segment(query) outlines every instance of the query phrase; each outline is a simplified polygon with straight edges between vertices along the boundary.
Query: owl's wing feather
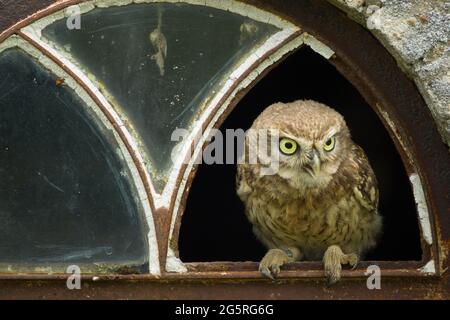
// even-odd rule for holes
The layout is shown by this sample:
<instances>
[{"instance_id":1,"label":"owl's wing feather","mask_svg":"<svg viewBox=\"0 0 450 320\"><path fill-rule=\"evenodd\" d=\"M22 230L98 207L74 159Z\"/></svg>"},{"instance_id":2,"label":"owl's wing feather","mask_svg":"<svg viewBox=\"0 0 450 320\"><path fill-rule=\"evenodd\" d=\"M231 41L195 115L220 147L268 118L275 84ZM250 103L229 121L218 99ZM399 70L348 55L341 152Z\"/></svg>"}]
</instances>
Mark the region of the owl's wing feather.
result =
<instances>
[{"instance_id":1,"label":"owl's wing feather","mask_svg":"<svg viewBox=\"0 0 450 320\"><path fill-rule=\"evenodd\" d=\"M358 175L357 179L356 184L353 189L354 196L360 204L362 206L368 210L368 211L376 213L378 210L378 189L376 177L370 165L367 157L365 153L361 147L354 145L353 149L354 159L353 159L357 168Z\"/></svg>"},{"instance_id":2,"label":"owl's wing feather","mask_svg":"<svg viewBox=\"0 0 450 320\"><path fill-rule=\"evenodd\" d=\"M254 177L250 176L250 170L247 170L247 166L243 164L238 166L236 178L236 190L238 195L242 201L246 201L246 200L248 196L251 192L251 188L247 182Z\"/></svg>"}]
</instances>

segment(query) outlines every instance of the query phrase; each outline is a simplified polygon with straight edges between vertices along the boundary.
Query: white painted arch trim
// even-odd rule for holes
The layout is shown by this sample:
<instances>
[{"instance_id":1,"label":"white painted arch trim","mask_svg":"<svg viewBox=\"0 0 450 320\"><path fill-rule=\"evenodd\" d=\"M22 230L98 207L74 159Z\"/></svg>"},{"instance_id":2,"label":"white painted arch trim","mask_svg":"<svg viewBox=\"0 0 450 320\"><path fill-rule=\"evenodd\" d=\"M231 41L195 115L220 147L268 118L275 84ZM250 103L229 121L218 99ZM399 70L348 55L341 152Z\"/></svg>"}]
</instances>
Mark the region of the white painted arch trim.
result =
<instances>
[{"instance_id":1,"label":"white painted arch trim","mask_svg":"<svg viewBox=\"0 0 450 320\"><path fill-rule=\"evenodd\" d=\"M418 174L414 173L415 174L411 174L409 178L413 188L413 193L415 200L417 208L419 220L420 225L423 238L428 245L432 245L433 241L432 231L431 226L429 215L428 206L427 207L426 199L421 180Z\"/></svg>"}]
</instances>

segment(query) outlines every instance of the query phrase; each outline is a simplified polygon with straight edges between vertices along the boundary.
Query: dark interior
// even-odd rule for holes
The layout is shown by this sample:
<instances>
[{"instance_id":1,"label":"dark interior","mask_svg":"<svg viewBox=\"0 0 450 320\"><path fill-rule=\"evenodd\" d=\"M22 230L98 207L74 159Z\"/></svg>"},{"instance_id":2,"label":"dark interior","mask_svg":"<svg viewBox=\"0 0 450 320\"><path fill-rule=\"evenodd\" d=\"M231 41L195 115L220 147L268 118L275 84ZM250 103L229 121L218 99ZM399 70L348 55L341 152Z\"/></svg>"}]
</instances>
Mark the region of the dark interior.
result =
<instances>
[{"instance_id":1,"label":"dark interior","mask_svg":"<svg viewBox=\"0 0 450 320\"><path fill-rule=\"evenodd\" d=\"M375 113L359 93L326 59L306 47L292 54L268 74L244 97L222 125L220 129L235 128L248 129L261 111L271 104L279 101L288 102L300 99L313 99L333 107L344 116L351 131L353 138L366 152L378 179L380 192L380 212L384 219L383 234L377 247L367 255L365 260L421 260L420 236L414 200L410 183L400 157L387 131ZM251 226L244 213L244 207L235 192L236 165L209 165L203 164L198 167L187 201L186 208L182 220L179 239L180 258L185 262L228 261L260 261L266 250L253 235Z\"/></svg>"}]
</instances>

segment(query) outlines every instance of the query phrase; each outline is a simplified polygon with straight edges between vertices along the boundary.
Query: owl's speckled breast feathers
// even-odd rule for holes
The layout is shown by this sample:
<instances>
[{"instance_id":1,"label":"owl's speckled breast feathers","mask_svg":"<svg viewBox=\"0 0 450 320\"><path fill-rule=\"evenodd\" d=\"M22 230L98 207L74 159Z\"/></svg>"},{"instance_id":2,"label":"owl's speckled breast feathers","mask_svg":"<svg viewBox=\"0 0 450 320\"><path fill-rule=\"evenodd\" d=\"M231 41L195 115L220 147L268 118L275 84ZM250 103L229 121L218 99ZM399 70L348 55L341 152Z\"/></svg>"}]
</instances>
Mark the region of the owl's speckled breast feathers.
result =
<instances>
[{"instance_id":1,"label":"owl's speckled breast feathers","mask_svg":"<svg viewBox=\"0 0 450 320\"><path fill-rule=\"evenodd\" d=\"M255 233L262 242L270 248L297 246L301 248L305 259L310 260L321 259L325 250L331 245L339 244L344 251L363 253L375 245L375 236L380 226L379 217L376 213L378 196L375 178L371 170L365 171L352 154L343 168L345 174L339 176L332 180L326 188L303 195L277 175L270 176L266 175L254 180L258 175L259 168L239 166L238 194L246 205L247 216L255 228ZM355 176L351 174L355 170L361 170L365 176ZM356 145L354 152L364 157L363 151Z\"/></svg>"},{"instance_id":2,"label":"owl's speckled breast feathers","mask_svg":"<svg viewBox=\"0 0 450 320\"><path fill-rule=\"evenodd\" d=\"M378 191L376 178L363 150L351 140L349 131L342 116L332 109L322 104L312 101L297 101L289 104L275 104L266 109L253 124L252 129L277 129L280 133L280 141L286 138L293 151L288 150L279 159L279 171L272 175L261 174L261 165L245 163L238 165L237 193L245 204L247 217L253 225L256 236L270 249L295 249L298 253L296 259L320 260L330 246L338 246L344 252L361 255L374 246L381 229L381 217L378 213Z\"/></svg>"}]
</instances>

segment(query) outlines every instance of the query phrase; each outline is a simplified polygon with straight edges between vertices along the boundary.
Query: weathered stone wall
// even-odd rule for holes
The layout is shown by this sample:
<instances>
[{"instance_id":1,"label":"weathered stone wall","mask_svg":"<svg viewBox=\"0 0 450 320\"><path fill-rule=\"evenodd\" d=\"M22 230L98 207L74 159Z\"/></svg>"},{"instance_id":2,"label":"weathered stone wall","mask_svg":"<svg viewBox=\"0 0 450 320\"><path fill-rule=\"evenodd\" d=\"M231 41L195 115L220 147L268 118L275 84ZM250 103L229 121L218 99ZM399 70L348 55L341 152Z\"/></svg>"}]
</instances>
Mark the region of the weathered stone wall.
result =
<instances>
[{"instance_id":1,"label":"weathered stone wall","mask_svg":"<svg viewBox=\"0 0 450 320\"><path fill-rule=\"evenodd\" d=\"M395 58L402 69L414 80L431 111L445 143L450 147L450 0L327 0L344 11L352 18L370 30L389 51Z\"/></svg>"}]
</instances>

